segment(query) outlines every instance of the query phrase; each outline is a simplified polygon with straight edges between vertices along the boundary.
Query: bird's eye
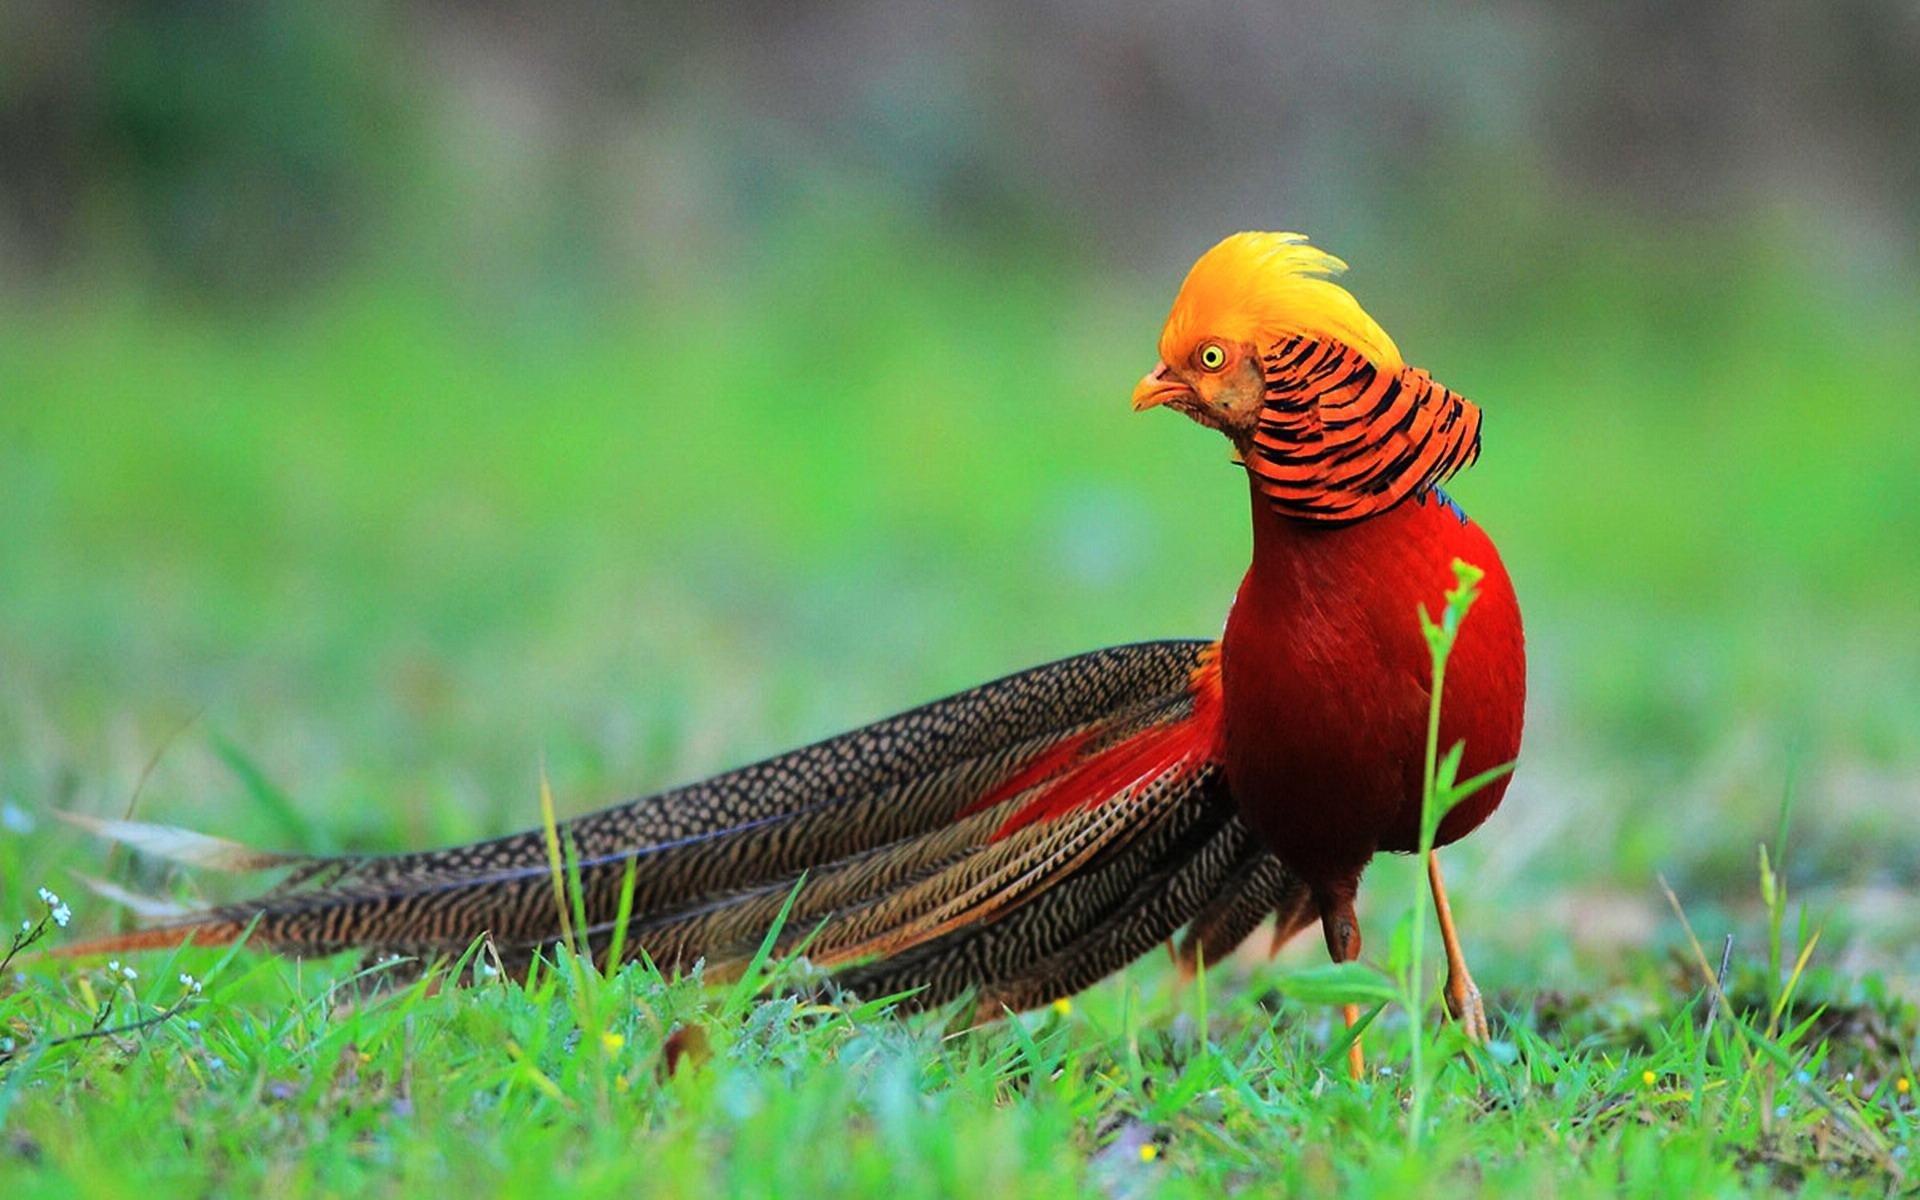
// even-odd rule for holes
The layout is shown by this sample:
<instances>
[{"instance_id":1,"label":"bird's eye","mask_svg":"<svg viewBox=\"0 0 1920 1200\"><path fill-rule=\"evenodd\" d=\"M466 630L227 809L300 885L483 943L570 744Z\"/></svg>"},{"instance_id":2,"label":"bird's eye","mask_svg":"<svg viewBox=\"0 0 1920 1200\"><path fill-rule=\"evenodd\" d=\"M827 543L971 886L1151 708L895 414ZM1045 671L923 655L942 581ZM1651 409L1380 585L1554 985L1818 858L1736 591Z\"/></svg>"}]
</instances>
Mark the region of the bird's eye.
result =
<instances>
[{"instance_id":1,"label":"bird's eye","mask_svg":"<svg viewBox=\"0 0 1920 1200\"><path fill-rule=\"evenodd\" d=\"M1196 352L1196 360L1203 369L1209 371L1218 371L1224 366L1227 360L1227 354L1224 348L1216 343L1206 343Z\"/></svg>"}]
</instances>

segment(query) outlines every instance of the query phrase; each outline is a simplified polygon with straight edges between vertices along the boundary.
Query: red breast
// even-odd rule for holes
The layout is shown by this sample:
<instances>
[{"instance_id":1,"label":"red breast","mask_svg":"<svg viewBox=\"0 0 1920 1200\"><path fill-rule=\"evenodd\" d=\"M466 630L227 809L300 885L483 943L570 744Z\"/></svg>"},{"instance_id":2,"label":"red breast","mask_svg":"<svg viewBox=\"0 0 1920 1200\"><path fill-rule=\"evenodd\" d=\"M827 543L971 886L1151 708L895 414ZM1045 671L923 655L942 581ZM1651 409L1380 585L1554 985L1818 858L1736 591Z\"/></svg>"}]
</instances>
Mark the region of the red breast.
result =
<instances>
[{"instance_id":1,"label":"red breast","mask_svg":"<svg viewBox=\"0 0 1920 1200\"><path fill-rule=\"evenodd\" d=\"M1416 615L1419 604L1437 615L1458 558L1487 572L1448 665L1439 748L1466 741L1460 778L1513 760L1520 744L1525 683L1523 634L1511 582L1490 539L1443 497L1431 492L1353 525L1328 527L1281 517L1257 488L1253 497L1254 556L1227 623L1221 657L1227 776L1244 819L1272 848L1314 882L1350 885L1376 850L1416 850L1431 675L1431 658ZM1454 810L1441 825L1439 845L1472 831L1498 805L1507 784L1503 777Z\"/></svg>"}]
</instances>

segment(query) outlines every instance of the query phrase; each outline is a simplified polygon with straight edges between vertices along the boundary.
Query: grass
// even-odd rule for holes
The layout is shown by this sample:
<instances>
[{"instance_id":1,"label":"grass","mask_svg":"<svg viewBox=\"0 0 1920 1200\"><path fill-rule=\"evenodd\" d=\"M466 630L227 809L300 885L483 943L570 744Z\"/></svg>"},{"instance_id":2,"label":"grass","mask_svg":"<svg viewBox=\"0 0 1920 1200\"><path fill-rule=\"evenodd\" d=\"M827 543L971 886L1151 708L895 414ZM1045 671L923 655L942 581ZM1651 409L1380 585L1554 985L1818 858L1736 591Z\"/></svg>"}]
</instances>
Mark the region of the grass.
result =
<instances>
[{"instance_id":1,"label":"grass","mask_svg":"<svg viewBox=\"0 0 1920 1200\"><path fill-rule=\"evenodd\" d=\"M1447 1036L1432 1081L1433 1124L1416 1146L1406 1140L1408 1024L1396 1013L1377 1023L1368 1040L1388 1070L1366 1085L1349 1084L1319 996L1290 997L1289 974L1243 964L1183 992L1160 970L1138 970L1071 1003L987 1028L948 1032L937 1016L901 1021L878 1007L756 998L756 989L667 980L637 965L604 982L570 956L520 985L460 964L475 984L434 994L424 980L367 997L345 967L191 950L143 962L137 980L109 967L35 972L0 1003L9 1027L70 1034L159 1009L171 1016L140 1031L18 1050L0 1085L11 1195L135 1194L154 1189L415 1195L426 1188L557 1189L583 1194L897 1195L1032 1194L1216 1195L1223 1190L1416 1194L1719 1195L1776 1183L1814 1194L1882 1194L1920 1133L1908 1065L1894 1048L1915 1036L1911 1004L1838 1011L1813 995L1782 993L1780 1028L1737 1034L1728 1014L1767 1007L1736 977L1718 1023L1706 1030L1706 990L1648 965L1642 978L1567 1002L1495 1010L1502 1040L1471 1055ZM698 1047L667 1069L666 1040Z\"/></svg>"},{"instance_id":2,"label":"grass","mask_svg":"<svg viewBox=\"0 0 1920 1200\"><path fill-rule=\"evenodd\" d=\"M1897 437L1907 400L1856 380L1912 378L1920 356L1886 296L1856 304L1739 238L1717 247L1713 274L1650 233L1547 279L1480 278L1436 255L1431 292L1514 297L1457 311L1391 294L1381 263L1354 280L1412 356L1487 405L1488 452L1456 492L1503 545L1530 620L1533 701L1527 746L1503 812L1447 857L1450 884L1499 1041L1475 1054L1443 1030L1421 1045L1428 1121L1409 1145L1411 1025L1394 1004L1368 1030L1369 1057L1395 1073L1348 1085L1317 946L1231 960L1185 991L1153 959L1055 1009L974 1031L627 972L602 982L565 959L531 982L368 990L353 964L188 950L105 967L19 957L0 980L0 1187L9 1197L187 1191L413 1194L429 1189L829 1196L1006 1193L1731 1194L1771 1188L1870 1196L1913 1188L1916 933L1911 795L1920 773L1920 636L1909 601L1920 587L1920 463ZM114 873L147 891L223 887L116 860L46 817L53 808L143 815L288 849L402 848L538 823L543 770L563 814L752 758L1011 669L1102 643L1216 630L1245 554L1243 500L1215 438L1123 412L1166 286L825 231L663 303L485 296L398 272L346 277L293 308L198 313L130 283L5 311L0 334L0 917L39 922L50 885L91 929L115 919L72 875ZM1374 964L1400 976L1412 962L1417 863L1390 859L1370 871L1361 909ZM1790 858L1779 815L1787 778L1796 792ZM1733 935L1722 1002L1710 982Z\"/></svg>"}]
</instances>

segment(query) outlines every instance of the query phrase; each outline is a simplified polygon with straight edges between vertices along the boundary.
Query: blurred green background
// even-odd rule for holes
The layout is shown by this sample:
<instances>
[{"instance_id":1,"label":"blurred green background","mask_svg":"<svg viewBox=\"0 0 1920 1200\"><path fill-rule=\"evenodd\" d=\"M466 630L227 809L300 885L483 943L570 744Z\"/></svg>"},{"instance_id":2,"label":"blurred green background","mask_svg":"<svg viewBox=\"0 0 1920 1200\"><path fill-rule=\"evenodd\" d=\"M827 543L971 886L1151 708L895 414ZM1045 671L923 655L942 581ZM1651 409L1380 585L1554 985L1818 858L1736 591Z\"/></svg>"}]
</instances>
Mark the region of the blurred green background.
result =
<instances>
[{"instance_id":1,"label":"blurred green background","mask_svg":"<svg viewBox=\"0 0 1920 1200\"><path fill-rule=\"evenodd\" d=\"M1247 555L1244 485L1215 434L1125 405L1185 266L1217 237L1241 228L1298 228L1355 265L1348 283L1409 355L1486 409L1485 456L1453 491L1502 545L1529 619L1533 694L1526 754L1503 813L1454 854L1457 897L1493 985L1564 983L1626 944L1676 937L1654 881L1663 873L1712 931L1752 927L1755 846L1797 790L1789 873L1846 969L1920 974L1920 307L1920 11L1910 3L1272 7L1258 14L1082 4L551 6L431 3L0 3L0 7L0 895L9 913L103 857L47 811L124 812L143 777L138 813L286 848L398 848L528 825L542 762L569 812L744 761L1026 665L1115 641L1216 632Z\"/></svg>"}]
</instances>

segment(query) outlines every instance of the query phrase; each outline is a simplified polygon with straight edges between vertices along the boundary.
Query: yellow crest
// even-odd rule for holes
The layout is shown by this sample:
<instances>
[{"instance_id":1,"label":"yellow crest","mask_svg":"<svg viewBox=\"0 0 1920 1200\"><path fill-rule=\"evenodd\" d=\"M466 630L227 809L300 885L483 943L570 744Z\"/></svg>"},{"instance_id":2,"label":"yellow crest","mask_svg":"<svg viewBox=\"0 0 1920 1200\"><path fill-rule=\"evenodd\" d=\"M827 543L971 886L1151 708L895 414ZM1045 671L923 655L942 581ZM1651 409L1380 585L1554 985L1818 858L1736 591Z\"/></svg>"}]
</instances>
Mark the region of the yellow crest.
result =
<instances>
[{"instance_id":1,"label":"yellow crest","mask_svg":"<svg viewBox=\"0 0 1920 1200\"><path fill-rule=\"evenodd\" d=\"M1202 255L1187 275L1163 329L1160 345L1161 359L1169 364L1184 363L1200 341L1211 338L1264 345L1291 335L1335 338L1365 355L1379 370L1394 371L1405 365L1393 341L1347 290L1329 279L1347 270L1345 262L1308 244L1303 235L1284 232L1242 232L1226 238Z\"/></svg>"}]
</instances>

